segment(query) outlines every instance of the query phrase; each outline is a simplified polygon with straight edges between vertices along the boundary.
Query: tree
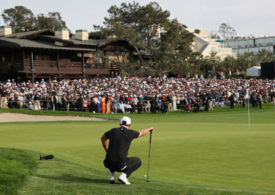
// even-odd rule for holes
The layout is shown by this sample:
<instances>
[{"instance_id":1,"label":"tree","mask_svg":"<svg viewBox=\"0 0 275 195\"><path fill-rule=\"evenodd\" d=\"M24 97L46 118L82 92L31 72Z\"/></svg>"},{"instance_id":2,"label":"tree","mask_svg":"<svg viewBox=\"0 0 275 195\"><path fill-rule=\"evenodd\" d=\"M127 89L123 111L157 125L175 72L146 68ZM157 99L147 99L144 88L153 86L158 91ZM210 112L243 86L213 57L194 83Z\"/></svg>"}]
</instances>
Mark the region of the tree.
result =
<instances>
[{"instance_id":1,"label":"tree","mask_svg":"<svg viewBox=\"0 0 275 195\"><path fill-rule=\"evenodd\" d=\"M106 39L107 36L105 32L100 30L100 27L101 26L98 26L94 25L94 29L99 29L99 30L90 32L89 37L92 39Z\"/></svg>"},{"instance_id":2,"label":"tree","mask_svg":"<svg viewBox=\"0 0 275 195\"><path fill-rule=\"evenodd\" d=\"M212 30L209 34L212 39L220 39L220 37L218 33L219 32L213 31Z\"/></svg>"},{"instance_id":3,"label":"tree","mask_svg":"<svg viewBox=\"0 0 275 195\"><path fill-rule=\"evenodd\" d=\"M210 63L212 67L212 74L215 74L216 72L216 67L218 67L220 65L221 61L220 57L218 55L217 57L217 52L212 52L214 51L210 52L210 55L206 57Z\"/></svg>"},{"instance_id":4,"label":"tree","mask_svg":"<svg viewBox=\"0 0 275 195\"><path fill-rule=\"evenodd\" d=\"M274 59L273 53L267 50L260 50L257 54L258 61L261 63L272 62Z\"/></svg>"},{"instance_id":5,"label":"tree","mask_svg":"<svg viewBox=\"0 0 275 195\"><path fill-rule=\"evenodd\" d=\"M43 29L50 29L54 30L58 28L65 28L66 26L66 22L62 20L62 18L59 12L49 12L47 16L46 16L43 14L38 14L37 19L36 17L35 28L36 30Z\"/></svg>"},{"instance_id":6,"label":"tree","mask_svg":"<svg viewBox=\"0 0 275 195\"><path fill-rule=\"evenodd\" d=\"M66 25L65 21L63 21L61 16L59 12L49 12L46 17L44 14L38 14L36 18L33 13L30 9L29 9L23 6L16 6L13 8L5 9L2 14L2 17L5 23L11 27L13 32L17 33L19 32L23 32L35 30L46 29L50 29L55 30L53 29L59 28L66 27Z\"/></svg>"},{"instance_id":7,"label":"tree","mask_svg":"<svg viewBox=\"0 0 275 195\"><path fill-rule=\"evenodd\" d=\"M241 55L237 55L237 60L236 58L237 65L236 69L237 68L241 71L246 71L247 68L258 65L260 64L258 59L256 55L252 52L247 52Z\"/></svg>"},{"instance_id":8,"label":"tree","mask_svg":"<svg viewBox=\"0 0 275 195\"><path fill-rule=\"evenodd\" d=\"M237 58L235 62L236 65L235 66L236 70L237 68L241 71L246 71L247 68L254 66L260 66L261 64L262 63L267 62L271 62L275 60L274 56L273 56L272 52L265 50L261 50L256 54L255 54L252 52L247 52L241 55L237 55Z\"/></svg>"},{"instance_id":9,"label":"tree","mask_svg":"<svg viewBox=\"0 0 275 195\"><path fill-rule=\"evenodd\" d=\"M236 31L230 24L226 23L222 23L219 28L219 31L218 31L221 36L224 40L228 40L233 39L237 35Z\"/></svg>"},{"instance_id":10,"label":"tree","mask_svg":"<svg viewBox=\"0 0 275 195\"><path fill-rule=\"evenodd\" d=\"M144 74L159 75L175 72L182 69L187 63L189 55L192 53L190 46L193 40L193 34L192 34L185 30L185 26L179 23L176 19L172 20L169 20L170 12L162 9L157 2L150 2L149 4L142 6L135 2L130 3L122 3L118 8L115 4L108 9L109 17L104 19L104 26L99 29L106 32L110 35L114 35L118 38L128 40L134 47L139 57L139 66L135 65L136 70ZM145 61L145 56L150 59Z\"/></svg>"},{"instance_id":11,"label":"tree","mask_svg":"<svg viewBox=\"0 0 275 195\"><path fill-rule=\"evenodd\" d=\"M5 9L2 14L2 19L3 17L4 22L12 28L13 32L21 32L30 31L34 29L35 23L35 18L33 12L29 9L23 6L15 6L15 8Z\"/></svg>"},{"instance_id":12,"label":"tree","mask_svg":"<svg viewBox=\"0 0 275 195\"><path fill-rule=\"evenodd\" d=\"M225 70L221 70L224 71L226 71L228 77L229 75L230 77L229 72L233 73L232 72L232 70L236 70L237 66L237 64L236 59L232 56L229 56L225 57L223 61L221 63Z\"/></svg>"},{"instance_id":13,"label":"tree","mask_svg":"<svg viewBox=\"0 0 275 195\"><path fill-rule=\"evenodd\" d=\"M200 53L192 53L189 57L187 61L185 66L181 66L182 69L183 67L183 70L179 70L179 72L188 73L191 75L196 76L194 75L204 74L205 69L205 65L203 57Z\"/></svg>"}]
</instances>

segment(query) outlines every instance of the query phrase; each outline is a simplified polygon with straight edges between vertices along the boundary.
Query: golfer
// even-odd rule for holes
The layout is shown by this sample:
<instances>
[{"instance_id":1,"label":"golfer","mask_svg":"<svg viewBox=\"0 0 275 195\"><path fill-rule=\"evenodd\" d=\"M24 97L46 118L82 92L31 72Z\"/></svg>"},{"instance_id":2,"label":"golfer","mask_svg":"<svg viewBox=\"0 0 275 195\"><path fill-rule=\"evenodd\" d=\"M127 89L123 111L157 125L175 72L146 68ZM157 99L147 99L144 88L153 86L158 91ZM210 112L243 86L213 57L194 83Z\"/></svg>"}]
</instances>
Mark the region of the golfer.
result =
<instances>
[{"instance_id":1,"label":"golfer","mask_svg":"<svg viewBox=\"0 0 275 195\"><path fill-rule=\"evenodd\" d=\"M140 131L130 130L131 122L131 118L125 116L120 119L120 128L114 128L108 131L102 135L101 140L103 147L106 152L106 157L104 161L104 165L107 171L110 175L110 183L115 183L115 171L122 172L118 179L121 183L129 185L128 177L137 169L141 166L141 160L136 157L127 157L129 148L132 140L145 135L149 132L154 130L154 127L147 128ZM109 144L108 142L109 139Z\"/></svg>"}]
</instances>

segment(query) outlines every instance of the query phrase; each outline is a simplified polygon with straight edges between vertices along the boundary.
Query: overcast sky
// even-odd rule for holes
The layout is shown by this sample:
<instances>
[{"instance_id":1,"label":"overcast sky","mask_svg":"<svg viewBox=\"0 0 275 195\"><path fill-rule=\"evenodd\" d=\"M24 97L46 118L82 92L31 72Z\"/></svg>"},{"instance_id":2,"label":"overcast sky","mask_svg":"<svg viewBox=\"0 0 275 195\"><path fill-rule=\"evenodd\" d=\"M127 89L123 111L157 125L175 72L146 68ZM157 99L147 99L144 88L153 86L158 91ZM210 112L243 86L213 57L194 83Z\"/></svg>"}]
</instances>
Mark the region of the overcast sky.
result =
<instances>
[{"instance_id":1,"label":"overcast sky","mask_svg":"<svg viewBox=\"0 0 275 195\"><path fill-rule=\"evenodd\" d=\"M238 36L246 36L253 35L257 37L264 36L275 36L275 0L157 0L162 9L170 11L171 15L171 18L177 18L179 22L188 26L188 28L203 29L210 31L217 31L221 23L229 23L237 32ZM133 2L126 0L42 0L1 0L0 11L1 15L4 9L11 8L17 5L22 5L32 10L32 12L36 15L40 13L46 14L49 12L57 11L61 13L62 18L66 21L67 27L73 32L79 29L84 29L91 31L94 24L98 25L102 25L104 17L108 16L107 10L112 5L119 5L123 2ZM140 0L139 3L143 5L148 3L151 1L144 0ZM1 16L0 18L0 26L5 25Z\"/></svg>"}]
</instances>

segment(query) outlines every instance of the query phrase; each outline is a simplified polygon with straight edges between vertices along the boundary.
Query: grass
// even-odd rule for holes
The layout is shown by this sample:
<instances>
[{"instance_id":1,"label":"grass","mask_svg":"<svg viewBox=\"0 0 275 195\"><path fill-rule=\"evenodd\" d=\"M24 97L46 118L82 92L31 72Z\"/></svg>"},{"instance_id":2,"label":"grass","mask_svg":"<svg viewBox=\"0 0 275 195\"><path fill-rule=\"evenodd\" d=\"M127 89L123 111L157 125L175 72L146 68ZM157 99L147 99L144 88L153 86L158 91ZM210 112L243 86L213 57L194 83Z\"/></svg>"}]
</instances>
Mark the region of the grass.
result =
<instances>
[{"instance_id":1,"label":"grass","mask_svg":"<svg viewBox=\"0 0 275 195\"><path fill-rule=\"evenodd\" d=\"M116 114L106 114L86 112L70 111L69 112L65 111L58 111L44 110L38 111L23 109L0 109L0 113L6 113L4 112L14 113L18 113L36 115L41 115L62 116L77 116L90 117L94 117L112 119L118 119L123 115L128 115L132 117L138 116L139 117L142 115L138 114L124 114L120 113ZM238 105L234 109L230 109L228 106L224 107L215 107L213 111L207 112L198 112L201 114L217 113L226 112L243 112L247 113L247 109L242 107ZM269 103L267 103L263 105L263 109L253 108L250 106L251 111L256 110L254 111L260 112L264 112L269 111L274 112L273 105ZM181 114L188 115L199 114L194 112L186 113L182 111L178 111L174 112L168 114L170 115L174 115ZM143 113L142 116L152 116L152 114L150 113ZM164 114L160 113L154 114L153 115L159 116ZM203 111L203 109L200 110Z\"/></svg>"},{"instance_id":2,"label":"grass","mask_svg":"<svg viewBox=\"0 0 275 195\"><path fill-rule=\"evenodd\" d=\"M0 148L0 194L13 194L17 193L17 189L23 185L25 180L27 176L29 176L33 169L37 166L37 162L35 160L33 153L17 150L16 149Z\"/></svg>"},{"instance_id":3,"label":"grass","mask_svg":"<svg viewBox=\"0 0 275 195\"><path fill-rule=\"evenodd\" d=\"M37 157L41 154L55 154L55 159L47 161L38 161L38 165L24 183L17 188L19 194L189 194L275 194L275 141L275 125L274 121L275 113L275 108L268 104L262 109L251 109L251 128L248 128L247 119L247 110L237 108L233 111L229 109L217 109L213 112L189 113L176 112L165 115L161 114L131 114L133 129L139 129L151 126L156 127L152 139L151 163L150 174L151 182L147 183L144 177L146 172L149 136L143 137L133 142L128 156L139 156L143 162L143 166L130 177L131 186L117 185L111 185L107 183L107 177L103 167L104 152L100 142L100 136L107 130L118 125L118 121L113 120L104 122L48 122L26 123L0 123L0 147L18 148L25 151L32 150ZM119 119L122 115L108 115L84 113L71 113L75 115L83 115ZM66 112L41 112L40 114L51 114L66 115ZM27 111L32 114L39 112Z\"/></svg>"}]
</instances>

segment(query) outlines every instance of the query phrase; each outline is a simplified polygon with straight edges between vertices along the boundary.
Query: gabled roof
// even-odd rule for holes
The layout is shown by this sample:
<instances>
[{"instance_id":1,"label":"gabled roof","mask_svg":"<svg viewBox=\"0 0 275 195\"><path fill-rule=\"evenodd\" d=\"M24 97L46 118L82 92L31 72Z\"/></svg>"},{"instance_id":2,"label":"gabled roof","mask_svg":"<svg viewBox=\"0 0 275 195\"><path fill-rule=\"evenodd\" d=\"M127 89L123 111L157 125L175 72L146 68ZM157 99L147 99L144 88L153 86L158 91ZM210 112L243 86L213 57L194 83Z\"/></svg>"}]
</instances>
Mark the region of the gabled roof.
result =
<instances>
[{"instance_id":1,"label":"gabled roof","mask_svg":"<svg viewBox=\"0 0 275 195\"><path fill-rule=\"evenodd\" d=\"M121 39L100 39L102 40L98 40L98 48L102 48L110 44L124 44L126 45L133 50L135 50L135 48L129 41Z\"/></svg>"},{"instance_id":2,"label":"gabled roof","mask_svg":"<svg viewBox=\"0 0 275 195\"><path fill-rule=\"evenodd\" d=\"M45 29L41 30L34 31L24 32L16 33L9 35L8 35L4 37L11 38L16 38L21 39L32 38L38 35L44 34L53 35L54 35L54 31L53 31L49 29Z\"/></svg>"},{"instance_id":3,"label":"gabled roof","mask_svg":"<svg viewBox=\"0 0 275 195\"><path fill-rule=\"evenodd\" d=\"M84 41L72 38L69 40L71 41L76 45L82 45L97 46L98 45L98 41L100 41L95 39L84 40Z\"/></svg>"},{"instance_id":4,"label":"gabled roof","mask_svg":"<svg viewBox=\"0 0 275 195\"><path fill-rule=\"evenodd\" d=\"M98 39L100 40L95 39L81 40L74 38L72 35L69 40L65 40L58 37L54 36L55 32L49 29L42 29L44 30L33 31L27 32L17 33L2 37L0 37L0 46L10 47L29 48L46 49L63 50L86 51L96 51L97 48L103 48L110 44L118 45L122 45L126 46L134 51L134 47L129 42L125 40L115 39ZM55 44L57 42L63 43L63 46L59 46Z\"/></svg>"},{"instance_id":5,"label":"gabled roof","mask_svg":"<svg viewBox=\"0 0 275 195\"><path fill-rule=\"evenodd\" d=\"M46 42L40 42L26 39L8 38L4 37L6 38L0 38L0 46L3 45L7 46L8 45L10 46L8 47L23 48L30 48L43 49L58 50L77 51L81 51L86 52L97 51L94 49L90 48L86 48L68 47L59 46L52 44L50 44Z\"/></svg>"}]
</instances>

